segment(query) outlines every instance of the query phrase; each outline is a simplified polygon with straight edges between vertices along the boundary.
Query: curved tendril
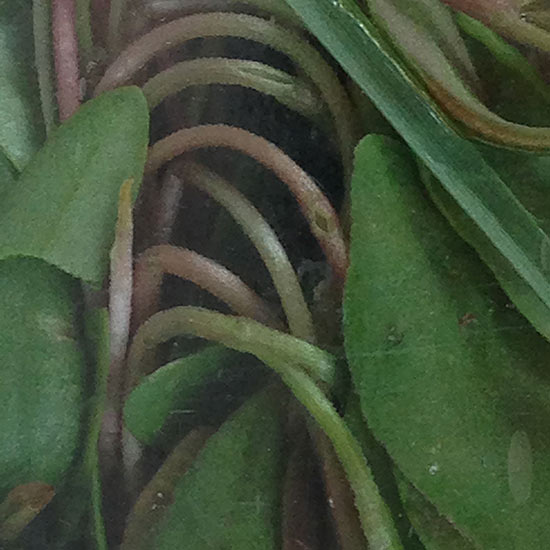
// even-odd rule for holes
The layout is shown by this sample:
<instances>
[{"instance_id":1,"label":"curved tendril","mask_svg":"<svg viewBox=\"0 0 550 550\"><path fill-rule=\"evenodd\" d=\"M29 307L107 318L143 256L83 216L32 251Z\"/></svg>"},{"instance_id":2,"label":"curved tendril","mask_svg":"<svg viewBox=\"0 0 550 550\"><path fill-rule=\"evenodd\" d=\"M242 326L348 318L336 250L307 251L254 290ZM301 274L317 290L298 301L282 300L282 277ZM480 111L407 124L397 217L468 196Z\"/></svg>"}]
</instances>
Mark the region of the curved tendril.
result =
<instances>
[{"instance_id":1,"label":"curved tendril","mask_svg":"<svg viewBox=\"0 0 550 550\"><path fill-rule=\"evenodd\" d=\"M227 210L255 246L271 277L274 285L278 293L292 334L309 342L313 342L316 338L311 314L305 300L296 274L281 243L273 230L260 213L239 191L214 172L198 164L190 162L185 164L185 182L191 184L206 193Z\"/></svg>"},{"instance_id":2,"label":"curved tendril","mask_svg":"<svg viewBox=\"0 0 550 550\"><path fill-rule=\"evenodd\" d=\"M192 150L208 147L225 147L245 153L274 172L281 181L285 183L296 198L303 214L308 222L312 232L318 241L324 253L336 279L341 285L345 279L348 263L346 246L337 215L330 203L312 179L303 169L272 143L261 137L239 128L222 125L206 125L178 131L159 141L151 147L145 173L150 173L157 170L166 162L179 155Z\"/></svg>"},{"instance_id":3,"label":"curved tendril","mask_svg":"<svg viewBox=\"0 0 550 550\"><path fill-rule=\"evenodd\" d=\"M132 383L132 387L136 385L148 368L152 351L160 344L185 333L210 340L216 341L236 350L256 355L261 361L268 362L275 357L280 362L298 365L318 379L330 385L334 381L335 371L335 360L329 353L303 340L270 328L249 318L228 315L193 306L181 306L156 313L138 328L131 345L128 356L128 368Z\"/></svg>"},{"instance_id":4,"label":"curved tendril","mask_svg":"<svg viewBox=\"0 0 550 550\"><path fill-rule=\"evenodd\" d=\"M254 319L266 325L279 328L281 324L269 306L237 276L221 265L191 250L170 245L158 245L150 248L140 255L135 264L133 325L138 326L158 310L158 305L161 283L164 274L171 274L190 281L214 295L224 302L234 311L240 315Z\"/></svg>"},{"instance_id":5,"label":"curved tendril","mask_svg":"<svg viewBox=\"0 0 550 550\"><path fill-rule=\"evenodd\" d=\"M310 377L308 373L316 379L331 377L334 369L334 360L329 354L303 341L268 328L252 320L224 315L199 308L182 306L158 313L140 327L131 346L128 362L134 381L138 381L149 354L160 344L178 335L187 334L218 342L236 350L253 354L278 373L297 398L302 403L329 438L352 486L363 529L372 550L402 550L401 545L389 512L379 493L360 447L344 422L322 391Z\"/></svg>"},{"instance_id":6,"label":"curved tendril","mask_svg":"<svg viewBox=\"0 0 550 550\"><path fill-rule=\"evenodd\" d=\"M52 0L52 25L53 45L57 87L57 96L59 111L59 117L62 122L67 119L80 107L80 86L79 75L78 42L76 31L76 16L74 0Z\"/></svg>"},{"instance_id":7,"label":"curved tendril","mask_svg":"<svg viewBox=\"0 0 550 550\"><path fill-rule=\"evenodd\" d=\"M227 36L243 38L261 43L285 54L302 70L318 89L330 112L337 132L339 146L347 176L351 175L353 156L353 149L357 140L357 132L350 102L346 92L332 69L325 61L319 52L297 34L274 23L258 17L243 14L225 13L210 13L193 15L175 20L158 27L143 36L125 49L106 71L95 92L96 95L108 89L112 89L129 81L149 61L156 55L196 38Z\"/></svg>"},{"instance_id":8,"label":"curved tendril","mask_svg":"<svg viewBox=\"0 0 550 550\"><path fill-rule=\"evenodd\" d=\"M291 21L296 24L300 24L294 11L287 5L279 0L150 0L145 7L148 16L157 19L161 19L176 15L186 15L199 12L218 11L233 11L241 7L247 7L260 10L283 19L285 23Z\"/></svg>"},{"instance_id":9,"label":"curved tendril","mask_svg":"<svg viewBox=\"0 0 550 550\"><path fill-rule=\"evenodd\" d=\"M250 88L273 97L287 107L307 117L318 116L322 110L322 105L315 93L305 81L260 62L239 59L223 58L199 58L178 63L159 73L145 83L142 89L147 99L151 110L160 104L165 98L191 86L216 84L240 86Z\"/></svg>"}]
</instances>

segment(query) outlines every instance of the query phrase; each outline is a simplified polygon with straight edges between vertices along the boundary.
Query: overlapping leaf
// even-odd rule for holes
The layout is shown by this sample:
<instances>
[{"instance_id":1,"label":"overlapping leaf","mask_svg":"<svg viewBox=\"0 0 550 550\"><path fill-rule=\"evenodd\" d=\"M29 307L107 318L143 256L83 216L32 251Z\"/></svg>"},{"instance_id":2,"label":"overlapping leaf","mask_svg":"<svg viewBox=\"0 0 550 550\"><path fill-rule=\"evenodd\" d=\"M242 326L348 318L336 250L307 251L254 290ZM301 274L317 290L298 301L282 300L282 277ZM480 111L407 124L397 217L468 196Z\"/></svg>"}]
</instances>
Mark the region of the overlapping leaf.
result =
<instances>
[{"instance_id":1,"label":"overlapping leaf","mask_svg":"<svg viewBox=\"0 0 550 550\"><path fill-rule=\"evenodd\" d=\"M476 255L454 232L415 182L419 177L405 147L371 135L358 147L356 171L352 186L352 223L351 266L345 302L345 328L346 350L361 399L362 408L376 437L381 440L401 471L462 534L480 548L535 550L544 546L550 538L546 512L550 503L550 478L547 458L550 452L550 430L547 419L550 408L550 380L547 363L550 347L509 304L490 273L482 268Z\"/></svg>"},{"instance_id":2,"label":"overlapping leaf","mask_svg":"<svg viewBox=\"0 0 550 550\"><path fill-rule=\"evenodd\" d=\"M221 363L231 352L224 347L212 346L194 354L178 359L162 367L144 379L133 391L126 402L124 416L126 425L135 437L145 444L151 444L169 416L186 408L189 401L198 389L202 387L221 367Z\"/></svg>"},{"instance_id":3,"label":"overlapping leaf","mask_svg":"<svg viewBox=\"0 0 550 550\"><path fill-rule=\"evenodd\" d=\"M40 107L38 84L34 68L34 57L31 0L0 0L0 149L10 160L18 170L22 169L44 140L45 134Z\"/></svg>"},{"instance_id":4,"label":"overlapping leaf","mask_svg":"<svg viewBox=\"0 0 550 550\"><path fill-rule=\"evenodd\" d=\"M134 178L136 193L142 176L148 138L148 113L145 98L137 88L122 88L103 95L87 103L72 117L52 134L45 145L33 158L22 174L16 186L4 193L0 209L0 257L19 256L33 256L43 259L76 277L99 284L107 270L109 249L113 239L119 188L125 180Z\"/></svg>"},{"instance_id":5,"label":"overlapping leaf","mask_svg":"<svg viewBox=\"0 0 550 550\"><path fill-rule=\"evenodd\" d=\"M0 499L15 485L38 481L55 486L60 483L71 462L78 447L85 378L85 360L77 337L78 331L74 305L75 287L71 278L37 259L8 259L0 263L0 347L2 354L0 381Z\"/></svg>"},{"instance_id":6,"label":"overlapping leaf","mask_svg":"<svg viewBox=\"0 0 550 550\"><path fill-rule=\"evenodd\" d=\"M467 141L445 122L429 101L414 86L402 69L387 51L383 42L372 25L352 0L347 0L335 3L330 0L286 0L300 14L310 29L368 95L415 152L421 158L459 205L488 238L512 269L516 271L533 293L546 307L550 307L550 279L543 265L541 249L549 239L526 209L520 204L496 172L485 160L474 144Z\"/></svg>"},{"instance_id":7,"label":"overlapping leaf","mask_svg":"<svg viewBox=\"0 0 550 550\"><path fill-rule=\"evenodd\" d=\"M280 485L283 465L281 452L283 442L282 421L279 408L280 396L276 393L263 392L250 400L225 423L216 434L212 436L192 467L177 483L170 508L166 512L166 516L160 523L154 537L154 548L161 550L177 548L192 548L196 550L218 550L222 548L245 548L251 550L274 550L280 548L279 519Z\"/></svg>"}]
</instances>

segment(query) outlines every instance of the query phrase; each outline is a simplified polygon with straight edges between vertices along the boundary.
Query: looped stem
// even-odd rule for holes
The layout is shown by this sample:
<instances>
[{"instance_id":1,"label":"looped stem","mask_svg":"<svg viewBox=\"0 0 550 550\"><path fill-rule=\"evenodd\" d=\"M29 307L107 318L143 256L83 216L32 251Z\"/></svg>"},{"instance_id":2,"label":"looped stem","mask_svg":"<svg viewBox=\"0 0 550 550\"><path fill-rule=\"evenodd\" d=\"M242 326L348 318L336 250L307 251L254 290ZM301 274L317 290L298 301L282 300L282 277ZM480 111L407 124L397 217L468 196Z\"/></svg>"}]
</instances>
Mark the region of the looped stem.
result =
<instances>
[{"instance_id":1,"label":"looped stem","mask_svg":"<svg viewBox=\"0 0 550 550\"><path fill-rule=\"evenodd\" d=\"M194 307L180 307L155 314L138 330L129 354L129 367L136 381L150 351L163 342L180 334L189 334L221 343L233 349L253 354L279 374L298 400L302 403L329 438L342 465L355 495L355 500L363 529L372 550L403 550L389 511L378 491L369 467L358 443L343 420L318 386L310 377L327 380L333 373L333 360L329 354L303 341L267 328L252 320L232 317Z\"/></svg>"},{"instance_id":2,"label":"looped stem","mask_svg":"<svg viewBox=\"0 0 550 550\"><path fill-rule=\"evenodd\" d=\"M336 280L343 284L347 272L348 262L346 246L338 217L331 204L313 180L303 169L272 143L261 137L239 128L223 125L205 125L178 131L159 141L151 147L145 173L150 173L159 169L163 164L177 156L196 149L208 147L225 147L245 153L274 172L295 196L303 213L309 224L312 232L318 241L325 254Z\"/></svg>"},{"instance_id":3,"label":"looped stem","mask_svg":"<svg viewBox=\"0 0 550 550\"><path fill-rule=\"evenodd\" d=\"M221 265L193 251L169 245L158 245L150 248L140 255L136 262L134 275L133 318L133 325L139 326L158 309L158 301L163 274L171 274L191 281L220 299L240 315L254 319L269 326L280 328L281 324L269 306L237 276Z\"/></svg>"}]
</instances>

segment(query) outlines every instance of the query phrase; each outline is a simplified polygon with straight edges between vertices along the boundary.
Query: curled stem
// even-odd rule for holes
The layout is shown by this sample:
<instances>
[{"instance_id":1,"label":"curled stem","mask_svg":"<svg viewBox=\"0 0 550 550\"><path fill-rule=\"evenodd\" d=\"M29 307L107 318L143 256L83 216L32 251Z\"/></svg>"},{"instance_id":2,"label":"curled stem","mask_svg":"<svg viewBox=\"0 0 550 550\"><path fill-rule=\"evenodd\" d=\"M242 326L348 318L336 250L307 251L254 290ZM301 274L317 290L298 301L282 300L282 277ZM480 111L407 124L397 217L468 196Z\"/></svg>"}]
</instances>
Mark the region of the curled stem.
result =
<instances>
[{"instance_id":1,"label":"curled stem","mask_svg":"<svg viewBox=\"0 0 550 550\"><path fill-rule=\"evenodd\" d=\"M47 135L55 128L57 113L57 108L55 96L55 90L52 52L51 23L51 6L49 0L33 0L33 31L34 39L35 59L39 88L41 107Z\"/></svg>"},{"instance_id":2,"label":"curled stem","mask_svg":"<svg viewBox=\"0 0 550 550\"><path fill-rule=\"evenodd\" d=\"M295 271L283 247L274 231L257 209L236 189L215 173L207 168L195 163L186 163L185 181L206 193L225 208L247 235L256 248L270 275L281 300L291 333L296 337L313 343L315 339L315 333L311 314L305 300Z\"/></svg>"},{"instance_id":3,"label":"curled stem","mask_svg":"<svg viewBox=\"0 0 550 550\"><path fill-rule=\"evenodd\" d=\"M133 322L137 327L158 310L158 303L163 274L171 274L191 281L220 299L224 302L234 311L240 315L254 319L269 326L280 327L280 323L269 306L237 276L224 267L210 259L190 250L169 245L157 245L146 250L136 261L134 277L134 301Z\"/></svg>"},{"instance_id":4,"label":"curled stem","mask_svg":"<svg viewBox=\"0 0 550 550\"><path fill-rule=\"evenodd\" d=\"M329 354L303 341L267 328L252 320L232 317L194 307L179 307L156 314L140 327L132 344L129 356L130 368L135 377L142 371L144 359L157 345L177 335L188 334L216 341L236 350L253 354L279 374L283 380L316 421L329 438L342 465L355 495L355 503L359 513L362 527L372 550L402 550L401 544L389 511L378 491L371 472L359 445L340 416L309 374L315 379L324 378L333 370L334 362Z\"/></svg>"},{"instance_id":5,"label":"curled stem","mask_svg":"<svg viewBox=\"0 0 550 550\"><path fill-rule=\"evenodd\" d=\"M332 69L325 61L319 52L294 32L258 17L243 14L225 13L209 13L189 16L175 20L160 26L140 38L123 51L107 70L95 91L96 95L106 90L114 88L128 82L149 61L156 55L196 38L227 36L238 37L258 42L286 54L307 76L318 89L322 98L329 108L338 137L338 143L347 175L351 175L353 156L353 150L357 140L357 132L350 102L346 92Z\"/></svg>"},{"instance_id":6,"label":"curled stem","mask_svg":"<svg viewBox=\"0 0 550 550\"><path fill-rule=\"evenodd\" d=\"M128 367L133 387L138 383L144 372L146 372L152 351L160 344L185 333L221 343L233 349L253 354L266 363L274 359L282 363L292 363L313 374L315 378L331 384L335 374L335 360L330 354L302 340L267 327L251 319L223 314L192 306L180 306L157 313L151 317L138 329L129 350Z\"/></svg>"},{"instance_id":7,"label":"curled stem","mask_svg":"<svg viewBox=\"0 0 550 550\"><path fill-rule=\"evenodd\" d=\"M142 89L147 99L151 110L160 104L165 98L191 86L216 84L231 85L246 87L271 96L290 109L308 117L320 114L321 104L316 94L306 82L301 79L262 63L248 60L225 58L199 58L178 63L159 73L145 83Z\"/></svg>"},{"instance_id":8,"label":"curled stem","mask_svg":"<svg viewBox=\"0 0 550 550\"><path fill-rule=\"evenodd\" d=\"M348 263L346 246L337 215L329 201L309 175L296 163L282 151L272 143L261 137L239 128L222 125L205 125L178 131L159 141L151 147L145 173L154 172L171 159L186 152L205 147L225 147L245 153L272 171L286 185L296 198L313 234L319 242L336 279L341 285L345 279Z\"/></svg>"},{"instance_id":9,"label":"curled stem","mask_svg":"<svg viewBox=\"0 0 550 550\"><path fill-rule=\"evenodd\" d=\"M61 121L68 119L78 108L80 104L80 92L78 46L78 41L76 31L76 16L74 0L52 0L52 23L53 45L57 87L57 98L59 110L59 117Z\"/></svg>"},{"instance_id":10,"label":"curled stem","mask_svg":"<svg viewBox=\"0 0 550 550\"><path fill-rule=\"evenodd\" d=\"M162 19L176 15L186 15L199 12L218 11L232 11L242 6L247 7L255 8L280 18L286 22L289 21L297 22L297 17L293 10L287 5L279 0L152 0L147 3L146 10L149 17L157 19Z\"/></svg>"}]
</instances>

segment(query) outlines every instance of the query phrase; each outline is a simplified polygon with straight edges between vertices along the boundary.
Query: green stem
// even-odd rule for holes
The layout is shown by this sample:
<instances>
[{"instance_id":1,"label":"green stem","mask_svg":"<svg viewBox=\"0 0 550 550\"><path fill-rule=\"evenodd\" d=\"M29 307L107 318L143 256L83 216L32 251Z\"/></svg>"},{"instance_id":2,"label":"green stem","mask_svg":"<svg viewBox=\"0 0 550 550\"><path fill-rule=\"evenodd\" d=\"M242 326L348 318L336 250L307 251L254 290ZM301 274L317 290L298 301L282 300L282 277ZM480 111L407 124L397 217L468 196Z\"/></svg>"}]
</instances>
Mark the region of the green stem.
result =
<instances>
[{"instance_id":1,"label":"green stem","mask_svg":"<svg viewBox=\"0 0 550 550\"><path fill-rule=\"evenodd\" d=\"M37 72L42 112L45 124L47 135L54 129L57 118L57 104L55 92L53 61L53 56L52 52L53 48L51 30L51 9L49 0L33 0L33 26L35 57L35 63Z\"/></svg>"},{"instance_id":2,"label":"green stem","mask_svg":"<svg viewBox=\"0 0 550 550\"><path fill-rule=\"evenodd\" d=\"M250 88L273 97L282 104L306 117L318 116L323 106L316 94L306 82L285 72L259 62L246 60L225 58L199 58L178 63L159 73L145 83L142 89L147 99L151 110L160 104L165 98L191 86L216 84L240 86Z\"/></svg>"},{"instance_id":3,"label":"green stem","mask_svg":"<svg viewBox=\"0 0 550 550\"><path fill-rule=\"evenodd\" d=\"M290 7L280 0L151 0L146 7L148 16L154 18L166 18L175 15L184 15L201 12L212 11L231 11L242 6L252 7L273 15L281 19L285 22L292 22L295 24L301 24L295 13Z\"/></svg>"},{"instance_id":4,"label":"green stem","mask_svg":"<svg viewBox=\"0 0 550 550\"><path fill-rule=\"evenodd\" d=\"M295 271L278 237L262 215L239 191L214 172L200 165L193 163L187 163L185 170L185 181L206 193L227 210L255 246L271 277L278 294L287 319L290 331L295 337L303 339L311 343L315 341L315 332L310 311L305 300Z\"/></svg>"},{"instance_id":5,"label":"green stem","mask_svg":"<svg viewBox=\"0 0 550 550\"><path fill-rule=\"evenodd\" d=\"M403 548L388 508L380 495L372 474L358 443L343 420L321 390L306 373L287 364L271 362L270 366L280 374L282 379L312 416L330 440L346 474L355 496L355 505L359 513L361 524L371 550L399 550Z\"/></svg>"},{"instance_id":6,"label":"green stem","mask_svg":"<svg viewBox=\"0 0 550 550\"><path fill-rule=\"evenodd\" d=\"M330 112L336 129L338 144L342 157L347 176L351 176L353 157L353 151L358 135L350 101L344 88L339 81L337 76L318 51L297 34L274 23L261 18L243 14L225 13L211 13L187 16L160 26L140 38L123 51L107 70L96 89L95 94L120 86L132 79L139 70L160 53L176 47L192 39L224 36L241 38L258 42L285 54L302 70L318 89Z\"/></svg>"},{"instance_id":7,"label":"green stem","mask_svg":"<svg viewBox=\"0 0 550 550\"><path fill-rule=\"evenodd\" d=\"M180 130L157 142L151 147L145 171L149 174L156 171L165 163L177 156L190 151L207 147L225 147L245 153L272 171L289 189L296 198L313 234L321 246L337 282L341 286L346 276L348 264L347 249L337 215L329 201L310 176L286 154L272 143L261 137L239 128L223 125L206 125Z\"/></svg>"},{"instance_id":8,"label":"green stem","mask_svg":"<svg viewBox=\"0 0 550 550\"><path fill-rule=\"evenodd\" d=\"M85 74L87 65L93 58L93 38L91 22L90 4L91 0L76 0L76 28L79 44L79 52L81 64L81 72Z\"/></svg>"},{"instance_id":9,"label":"green stem","mask_svg":"<svg viewBox=\"0 0 550 550\"><path fill-rule=\"evenodd\" d=\"M457 23L463 32L482 44L490 51L492 55L499 63L515 72L528 82L539 95L546 100L550 102L550 89L537 71L518 50L481 22L463 13L459 12L455 15Z\"/></svg>"},{"instance_id":10,"label":"green stem","mask_svg":"<svg viewBox=\"0 0 550 550\"><path fill-rule=\"evenodd\" d=\"M128 357L128 368L132 387L136 386L146 369L152 352L160 344L182 334L188 333L203 338L216 341L236 350L253 354L266 363L275 360L282 363L291 363L302 367L316 378L330 385L334 381L335 371L335 360L330 354L302 340L267 327L251 319L227 315L191 306L180 306L157 313L151 317L138 329L131 345Z\"/></svg>"},{"instance_id":11,"label":"green stem","mask_svg":"<svg viewBox=\"0 0 550 550\"><path fill-rule=\"evenodd\" d=\"M121 24L123 20L123 15L126 5L127 0L110 0L110 8L108 24L108 45L110 53L116 53L120 50L121 36Z\"/></svg>"},{"instance_id":12,"label":"green stem","mask_svg":"<svg viewBox=\"0 0 550 550\"><path fill-rule=\"evenodd\" d=\"M315 379L331 377L335 363L330 355L316 347L288 335L274 331L248 319L232 317L198 308L184 306L161 312L153 316L138 330L131 347L128 362L135 381L143 368L143 362L151 350L161 343L181 334L188 334L221 343L235 350L253 354L278 373L296 397L305 407L329 438L342 465L355 495L355 501L366 537L372 550L398 550L402 548L389 511L379 493L367 463L359 445L342 419L322 391L310 377L309 372Z\"/></svg>"}]
</instances>

